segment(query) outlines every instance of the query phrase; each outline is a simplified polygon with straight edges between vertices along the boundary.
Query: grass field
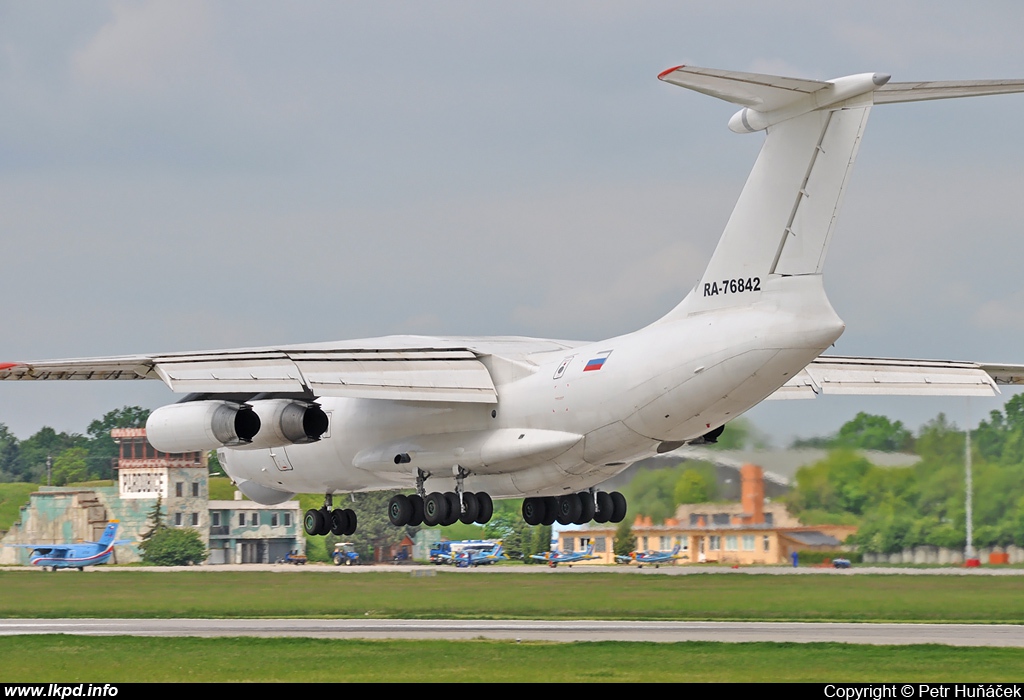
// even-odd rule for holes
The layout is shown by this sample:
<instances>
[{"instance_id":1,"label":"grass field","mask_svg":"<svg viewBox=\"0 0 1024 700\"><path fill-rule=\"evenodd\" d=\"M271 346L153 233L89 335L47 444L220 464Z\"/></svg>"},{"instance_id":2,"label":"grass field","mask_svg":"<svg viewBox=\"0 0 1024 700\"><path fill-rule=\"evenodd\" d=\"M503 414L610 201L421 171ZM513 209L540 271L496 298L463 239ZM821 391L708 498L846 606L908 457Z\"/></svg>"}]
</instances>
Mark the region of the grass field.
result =
<instances>
[{"instance_id":1,"label":"grass field","mask_svg":"<svg viewBox=\"0 0 1024 700\"><path fill-rule=\"evenodd\" d=\"M373 641L313 639L84 637L44 636L0 637L0 682L343 682L469 682L492 681L521 682L759 682L768 681L811 682L1018 682L1024 674L1024 649L958 648L929 645L900 647L833 644L614 643L608 642L562 644L485 641Z\"/></svg>"},{"instance_id":2,"label":"grass field","mask_svg":"<svg viewBox=\"0 0 1024 700\"><path fill-rule=\"evenodd\" d=\"M524 619L624 619L963 622L1024 623L1024 579L1012 577L906 576L792 576L709 574L697 576L638 575L552 571L537 574L440 570L433 577L413 577L407 572L341 573L333 570L282 572L220 572L207 570L192 572L103 571L54 573L35 570L0 570L0 617L335 617Z\"/></svg>"}]
</instances>

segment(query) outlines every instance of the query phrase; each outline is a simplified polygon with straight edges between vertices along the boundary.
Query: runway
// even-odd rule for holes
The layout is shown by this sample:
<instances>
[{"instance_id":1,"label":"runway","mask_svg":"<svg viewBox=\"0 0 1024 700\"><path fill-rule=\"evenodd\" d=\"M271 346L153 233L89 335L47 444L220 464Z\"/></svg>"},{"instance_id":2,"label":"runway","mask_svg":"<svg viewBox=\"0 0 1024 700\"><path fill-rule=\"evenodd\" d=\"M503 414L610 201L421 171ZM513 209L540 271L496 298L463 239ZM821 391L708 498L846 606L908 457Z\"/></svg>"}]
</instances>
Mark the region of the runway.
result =
<instances>
[{"instance_id":1,"label":"runway","mask_svg":"<svg viewBox=\"0 0 1024 700\"><path fill-rule=\"evenodd\" d=\"M523 641L528 640L566 642L593 641L674 642L692 641L719 642L835 642L881 645L938 644L959 646L1024 647L1024 625L820 623L638 621L436 620L335 619L329 620L279 619L0 619L0 635L45 634L227 637L233 636L374 639L486 639Z\"/></svg>"}]
</instances>

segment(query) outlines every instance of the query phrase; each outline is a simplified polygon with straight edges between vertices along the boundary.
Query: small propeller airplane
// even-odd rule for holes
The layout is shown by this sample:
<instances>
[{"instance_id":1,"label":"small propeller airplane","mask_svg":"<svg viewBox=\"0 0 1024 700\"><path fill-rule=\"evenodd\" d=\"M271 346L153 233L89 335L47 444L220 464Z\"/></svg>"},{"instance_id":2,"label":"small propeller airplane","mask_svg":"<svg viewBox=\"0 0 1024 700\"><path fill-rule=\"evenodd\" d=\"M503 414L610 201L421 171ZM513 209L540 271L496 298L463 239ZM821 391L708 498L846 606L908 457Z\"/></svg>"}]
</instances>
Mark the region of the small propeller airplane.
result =
<instances>
[{"instance_id":1,"label":"small propeller airplane","mask_svg":"<svg viewBox=\"0 0 1024 700\"><path fill-rule=\"evenodd\" d=\"M49 567L54 571L60 568L76 568L83 572L84 567L106 563L112 556L116 545L130 544L131 540L114 540L119 524L119 520L110 520L107 525L99 541L70 544L41 544L11 545L12 546L31 549L29 564L34 566Z\"/></svg>"},{"instance_id":2,"label":"small propeller airplane","mask_svg":"<svg viewBox=\"0 0 1024 700\"><path fill-rule=\"evenodd\" d=\"M556 568L558 564L565 564L571 568L572 564L578 562L587 560L600 559L600 557L593 554L594 545L590 544L584 551L578 552L563 552L559 550L554 550L540 554L532 555L533 559L546 562L550 568Z\"/></svg>"},{"instance_id":3,"label":"small propeller airplane","mask_svg":"<svg viewBox=\"0 0 1024 700\"><path fill-rule=\"evenodd\" d=\"M826 296L822 269L868 118L876 105L1023 92L1024 80L893 82L886 73L861 73L823 81L678 65L657 76L664 82L732 103L739 108L727 124L736 134L765 133L762 148L704 273L677 306L632 332L594 342L521 337L399 336L310 344L73 359L0 363L0 380L160 380L183 399L152 411L146 425L148 441L159 451L171 453L217 450L223 467L242 493L259 504L276 505L299 493L324 493L323 507L306 511L303 524L307 535L350 535L357 529L355 511L334 507L334 494L395 489L416 492L393 496L386 509L393 526L488 523L495 498L525 498L522 511L526 523L619 523L627 516L626 498L599 486L638 460L689 445L715 442L727 423L766 399L813 398L821 394L995 396L999 385L1024 384L1024 365L824 355L846 327ZM985 204L967 200L962 206L982 210ZM618 244L628 256L628 234ZM1020 100L1003 107L1020 110Z\"/></svg>"},{"instance_id":4,"label":"small propeller airplane","mask_svg":"<svg viewBox=\"0 0 1024 700\"><path fill-rule=\"evenodd\" d=\"M661 563L665 563L681 559L688 559L688 555L680 555L681 546L677 544L671 551L656 551L632 552L627 556L616 556L617 563L635 563L641 570L645 564L653 564L657 569Z\"/></svg>"},{"instance_id":5,"label":"small propeller airplane","mask_svg":"<svg viewBox=\"0 0 1024 700\"><path fill-rule=\"evenodd\" d=\"M475 567L484 564L491 564L500 561L505 561L509 559L503 550L502 542L498 542L491 547L472 546L464 548L455 555L455 563L457 567L462 568Z\"/></svg>"}]
</instances>

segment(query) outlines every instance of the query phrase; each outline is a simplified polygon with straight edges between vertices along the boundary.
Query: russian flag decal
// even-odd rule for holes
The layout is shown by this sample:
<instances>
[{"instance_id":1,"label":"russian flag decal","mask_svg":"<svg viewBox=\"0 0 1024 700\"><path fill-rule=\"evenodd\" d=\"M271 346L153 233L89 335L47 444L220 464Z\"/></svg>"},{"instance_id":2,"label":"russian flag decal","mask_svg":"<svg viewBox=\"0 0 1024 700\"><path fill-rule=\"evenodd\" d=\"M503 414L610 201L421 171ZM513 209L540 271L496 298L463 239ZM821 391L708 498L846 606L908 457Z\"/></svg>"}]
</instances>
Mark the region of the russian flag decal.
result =
<instances>
[{"instance_id":1,"label":"russian flag decal","mask_svg":"<svg viewBox=\"0 0 1024 700\"><path fill-rule=\"evenodd\" d=\"M612 351L610 350L598 354L597 356L589 360L585 366L583 372L591 371L596 371L601 369Z\"/></svg>"}]
</instances>

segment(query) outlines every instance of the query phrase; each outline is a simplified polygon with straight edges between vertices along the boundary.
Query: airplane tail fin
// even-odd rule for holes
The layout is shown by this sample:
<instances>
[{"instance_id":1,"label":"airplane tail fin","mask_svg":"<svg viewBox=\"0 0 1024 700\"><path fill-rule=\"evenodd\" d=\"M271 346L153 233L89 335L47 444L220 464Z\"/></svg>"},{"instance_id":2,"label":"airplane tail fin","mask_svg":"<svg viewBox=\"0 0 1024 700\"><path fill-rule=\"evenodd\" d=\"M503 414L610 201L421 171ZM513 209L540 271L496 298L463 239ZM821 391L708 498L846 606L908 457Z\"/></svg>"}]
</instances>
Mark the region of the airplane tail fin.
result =
<instances>
[{"instance_id":1,"label":"airplane tail fin","mask_svg":"<svg viewBox=\"0 0 1024 700\"><path fill-rule=\"evenodd\" d=\"M108 523L98 543L100 545L104 548L114 543L114 541L119 524L119 520L110 520Z\"/></svg>"},{"instance_id":2,"label":"airplane tail fin","mask_svg":"<svg viewBox=\"0 0 1024 700\"><path fill-rule=\"evenodd\" d=\"M878 104L1007 93L1024 91L1024 80L890 83L888 74L870 73L848 76L826 82L681 66L662 72L660 80L741 105L742 109L730 119L729 128L738 134L767 130L765 142L706 270L691 294L662 320L672 320L695 312L753 303L772 279L821 274L843 196L871 107Z\"/></svg>"}]
</instances>

